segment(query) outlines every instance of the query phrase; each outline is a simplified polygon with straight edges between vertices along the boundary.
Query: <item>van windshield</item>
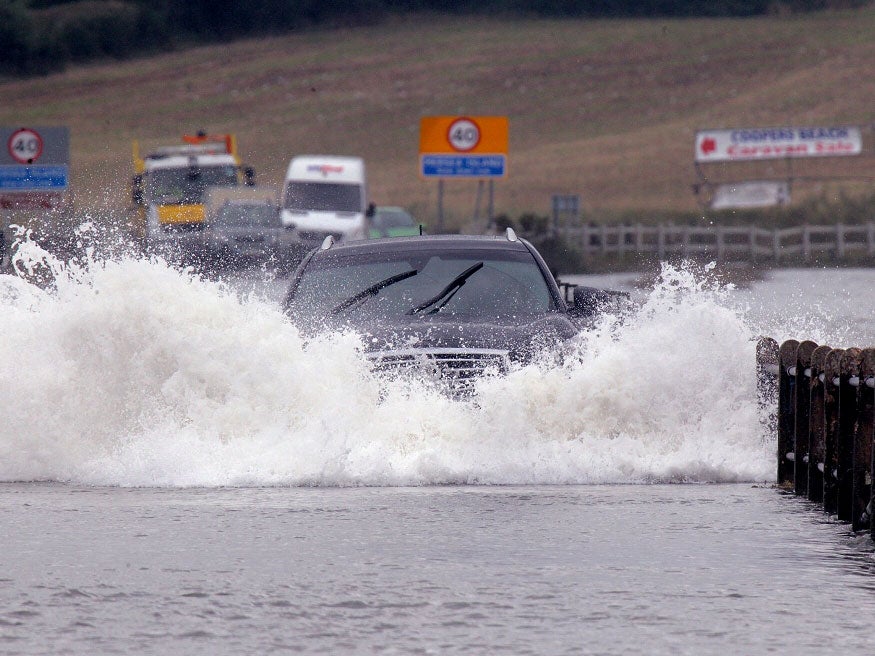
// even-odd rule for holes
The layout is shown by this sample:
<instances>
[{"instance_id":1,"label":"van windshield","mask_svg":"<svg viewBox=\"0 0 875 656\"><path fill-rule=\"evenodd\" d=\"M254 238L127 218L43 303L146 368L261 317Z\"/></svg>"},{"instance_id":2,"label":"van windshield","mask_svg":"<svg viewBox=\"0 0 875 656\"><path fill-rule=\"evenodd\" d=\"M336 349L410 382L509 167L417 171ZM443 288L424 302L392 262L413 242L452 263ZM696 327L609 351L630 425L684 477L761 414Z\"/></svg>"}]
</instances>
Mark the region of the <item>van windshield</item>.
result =
<instances>
[{"instance_id":1,"label":"van windshield","mask_svg":"<svg viewBox=\"0 0 875 656\"><path fill-rule=\"evenodd\" d=\"M210 166L156 169L149 171L146 176L146 196L150 201L165 204L195 204L202 203L205 189L211 186L238 186L238 167L227 165L221 166Z\"/></svg>"},{"instance_id":2,"label":"van windshield","mask_svg":"<svg viewBox=\"0 0 875 656\"><path fill-rule=\"evenodd\" d=\"M362 205L361 186L357 184L345 183L317 182L300 182L290 181L286 187L284 202L284 209L308 211L362 212Z\"/></svg>"}]
</instances>

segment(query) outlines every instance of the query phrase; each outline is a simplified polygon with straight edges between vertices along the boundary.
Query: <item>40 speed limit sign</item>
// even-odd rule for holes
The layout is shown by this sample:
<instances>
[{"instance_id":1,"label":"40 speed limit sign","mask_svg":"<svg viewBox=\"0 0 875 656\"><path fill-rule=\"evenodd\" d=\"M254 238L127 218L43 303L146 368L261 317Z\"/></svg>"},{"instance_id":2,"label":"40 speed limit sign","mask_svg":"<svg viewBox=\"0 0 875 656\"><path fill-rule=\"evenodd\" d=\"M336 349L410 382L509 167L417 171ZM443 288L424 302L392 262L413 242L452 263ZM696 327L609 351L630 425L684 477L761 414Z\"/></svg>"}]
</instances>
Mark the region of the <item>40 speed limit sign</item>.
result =
<instances>
[{"instance_id":1,"label":"40 speed limit sign","mask_svg":"<svg viewBox=\"0 0 875 656\"><path fill-rule=\"evenodd\" d=\"M21 128L12 133L8 140L7 145L8 151L13 160L21 164L33 164L38 160L43 151L43 140L39 133L32 129L25 128Z\"/></svg>"},{"instance_id":2,"label":"40 speed limit sign","mask_svg":"<svg viewBox=\"0 0 875 656\"><path fill-rule=\"evenodd\" d=\"M503 116L434 116L422 118L420 126L420 174L424 177L462 177L485 178L504 177L506 173L508 146L508 118Z\"/></svg>"},{"instance_id":3,"label":"40 speed limit sign","mask_svg":"<svg viewBox=\"0 0 875 656\"><path fill-rule=\"evenodd\" d=\"M456 150L462 152L466 152L470 151L476 147L480 140L480 131L479 127L473 120L465 118L458 118L449 126L447 138L451 146Z\"/></svg>"}]
</instances>

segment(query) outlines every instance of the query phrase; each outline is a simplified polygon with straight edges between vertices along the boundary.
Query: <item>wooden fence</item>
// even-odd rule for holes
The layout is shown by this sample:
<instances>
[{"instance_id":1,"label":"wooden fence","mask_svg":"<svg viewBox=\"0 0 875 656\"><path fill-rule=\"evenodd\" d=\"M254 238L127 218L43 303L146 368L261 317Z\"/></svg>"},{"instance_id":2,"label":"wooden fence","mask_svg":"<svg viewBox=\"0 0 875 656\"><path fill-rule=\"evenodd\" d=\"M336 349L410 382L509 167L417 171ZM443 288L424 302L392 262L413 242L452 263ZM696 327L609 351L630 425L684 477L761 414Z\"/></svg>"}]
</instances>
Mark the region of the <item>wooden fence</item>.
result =
<instances>
[{"instance_id":1,"label":"wooden fence","mask_svg":"<svg viewBox=\"0 0 875 656\"><path fill-rule=\"evenodd\" d=\"M873 478L875 471L875 348L857 348L837 349L807 341L788 340L779 346L773 339L763 338L757 348L758 387L761 401L773 410L769 421L777 436L777 485L823 506L824 511L851 524L853 531L868 531L875 540L873 518Z\"/></svg>"},{"instance_id":2,"label":"wooden fence","mask_svg":"<svg viewBox=\"0 0 875 656\"><path fill-rule=\"evenodd\" d=\"M687 226L665 225L654 226L634 225L606 225L558 226L554 232L584 255L615 255L621 258L628 254L652 254L663 260L676 255L685 258L712 257L718 260L770 260L777 263L783 258L810 260L822 254L841 260L848 256L875 256L875 222L857 225L802 226L770 230L752 226Z\"/></svg>"}]
</instances>

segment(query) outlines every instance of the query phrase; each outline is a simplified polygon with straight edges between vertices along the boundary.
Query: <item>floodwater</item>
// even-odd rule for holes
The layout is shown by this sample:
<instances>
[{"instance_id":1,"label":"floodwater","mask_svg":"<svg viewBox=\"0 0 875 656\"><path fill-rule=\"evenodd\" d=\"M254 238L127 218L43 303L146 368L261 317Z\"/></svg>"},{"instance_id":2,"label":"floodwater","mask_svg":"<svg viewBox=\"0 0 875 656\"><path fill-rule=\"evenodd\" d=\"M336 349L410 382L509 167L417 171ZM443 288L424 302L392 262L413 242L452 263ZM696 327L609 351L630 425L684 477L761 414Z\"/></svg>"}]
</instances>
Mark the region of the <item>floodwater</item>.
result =
<instances>
[{"instance_id":1,"label":"floodwater","mask_svg":"<svg viewBox=\"0 0 875 656\"><path fill-rule=\"evenodd\" d=\"M474 402L452 401L416 383L379 380L369 373L356 335L327 335L308 343L276 307L285 283L257 277L224 285L153 262L123 259L56 271L52 291L11 276L0 276L0 391L4 415L0 430L0 654L224 653L721 654L863 652L869 643L875 599L875 558L870 538L853 535L808 504L774 491L774 440L764 433L753 379L756 336L811 338L840 347L874 343L875 270L778 271L742 290L715 286L701 270L667 266L653 289L638 289L632 275L579 279L632 290L640 307L621 321L610 317L577 341L562 365L535 364L480 383ZM30 263L42 256L35 247L24 250Z\"/></svg>"}]
</instances>

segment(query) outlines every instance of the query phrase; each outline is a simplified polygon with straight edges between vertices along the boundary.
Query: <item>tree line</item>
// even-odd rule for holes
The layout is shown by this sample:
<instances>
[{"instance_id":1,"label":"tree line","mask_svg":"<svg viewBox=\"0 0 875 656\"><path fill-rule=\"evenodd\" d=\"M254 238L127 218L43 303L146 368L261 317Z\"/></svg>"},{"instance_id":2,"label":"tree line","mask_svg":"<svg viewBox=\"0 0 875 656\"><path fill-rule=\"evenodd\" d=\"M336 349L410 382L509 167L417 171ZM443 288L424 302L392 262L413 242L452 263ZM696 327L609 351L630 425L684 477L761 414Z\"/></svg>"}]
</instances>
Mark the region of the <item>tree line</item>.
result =
<instances>
[{"instance_id":1,"label":"tree line","mask_svg":"<svg viewBox=\"0 0 875 656\"><path fill-rule=\"evenodd\" d=\"M776 11L806 12L848 5L846 0L424 0L218 0L0 0L0 74L21 76L45 74L63 69L68 63L107 58L125 58L152 52L249 36L275 34L310 28L379 23L388 16L417 12L582 18L727 16L743 17L761 15ZM864 4L865 0L851 0L850 4Z\"/></svg>"}]
</instances>

